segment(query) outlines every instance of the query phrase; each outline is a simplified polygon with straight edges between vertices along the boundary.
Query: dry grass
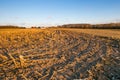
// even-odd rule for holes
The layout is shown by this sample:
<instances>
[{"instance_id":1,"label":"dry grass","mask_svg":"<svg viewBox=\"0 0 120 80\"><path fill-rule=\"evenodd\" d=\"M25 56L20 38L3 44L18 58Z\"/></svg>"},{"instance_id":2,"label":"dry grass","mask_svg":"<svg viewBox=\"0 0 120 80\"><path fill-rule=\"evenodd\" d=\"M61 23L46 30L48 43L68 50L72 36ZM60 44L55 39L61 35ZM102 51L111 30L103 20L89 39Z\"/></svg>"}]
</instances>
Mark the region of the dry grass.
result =
<instances>
[{"instance_id":1,"label":"dry grass","mask_svg":"<svg viewBox=\"0 0 120 80\"><path fill-rule=\"evenodd\" d=\"M119 80L120 78L120 53L120 48L119 31L106 30L78 29L63 29L60 28L56 29L17 29L13 30L9 29L4 30L0 30L0 80L46 80L55 80L60 79L64 80L69 79L67 80L75 79L79 79L94 80L92 79L99 80L103 80L110 79Z\"/></svg>"}]
</instances>

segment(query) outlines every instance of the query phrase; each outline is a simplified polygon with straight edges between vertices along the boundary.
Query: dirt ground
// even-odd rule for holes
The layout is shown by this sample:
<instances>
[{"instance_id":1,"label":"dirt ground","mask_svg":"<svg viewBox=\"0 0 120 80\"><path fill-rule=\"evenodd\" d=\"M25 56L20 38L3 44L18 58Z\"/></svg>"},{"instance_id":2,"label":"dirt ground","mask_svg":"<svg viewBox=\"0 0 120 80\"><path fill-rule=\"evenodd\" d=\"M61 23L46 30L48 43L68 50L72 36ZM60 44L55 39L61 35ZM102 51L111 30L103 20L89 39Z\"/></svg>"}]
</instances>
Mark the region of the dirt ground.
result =
<instances>
[{"instance_id":1,"label":"dirt ground","mask_svg":"<svg viewBox=\"0 0 120 80\"><path fill-rule=\"evenodd\" d=\"M120 80L120 39L115 39L113 38L95 35L90 34L78 31L74 31L62 29L30 29L26 30L0 31L0 80L73 80L77 79L88 80Z\"/></svg>"}]
</instances>

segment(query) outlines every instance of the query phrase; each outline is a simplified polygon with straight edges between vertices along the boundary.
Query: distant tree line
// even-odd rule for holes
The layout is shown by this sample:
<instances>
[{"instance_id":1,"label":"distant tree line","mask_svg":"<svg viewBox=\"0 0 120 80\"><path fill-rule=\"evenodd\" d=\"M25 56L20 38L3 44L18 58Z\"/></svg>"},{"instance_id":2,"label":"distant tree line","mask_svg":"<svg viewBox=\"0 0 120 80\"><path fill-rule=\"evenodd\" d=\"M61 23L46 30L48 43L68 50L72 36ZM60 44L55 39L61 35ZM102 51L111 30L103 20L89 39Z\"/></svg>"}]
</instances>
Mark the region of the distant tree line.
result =
<instances>
[{"instance_id":1,"label":"distant tree line","mask_svg":"<svg viewBox=\"0 0 120 80\"><path fill-rule=\"evenodd\" d=\"M63 28L75 28L88 29L120 29L120 23L110 23L108 24L93 24L95 25L91 24L66 24L64 25L58 26L56 27Z\"/></svg>"},{"instance_id":2,"label":"distant tree line","mask_svg":"<svg viewBox=\"0 0 120 80\"><path fill-rule=\"evenodd\" d=\"M9 25L11 26L7 25L4 25L6 26L0 26L0 29L25 29L26 27L13 26Z\"/></svg>"},{"instance_id":3,"label":"distant tree line","mask_svg":"<svg viewBox=\"0 0 120 80\"><path fill-rule=\"evenodd\" d=\"M43 28L41 27L32 26L31 28L34 29L39 28Z\"/></svg>"}]
</instances>

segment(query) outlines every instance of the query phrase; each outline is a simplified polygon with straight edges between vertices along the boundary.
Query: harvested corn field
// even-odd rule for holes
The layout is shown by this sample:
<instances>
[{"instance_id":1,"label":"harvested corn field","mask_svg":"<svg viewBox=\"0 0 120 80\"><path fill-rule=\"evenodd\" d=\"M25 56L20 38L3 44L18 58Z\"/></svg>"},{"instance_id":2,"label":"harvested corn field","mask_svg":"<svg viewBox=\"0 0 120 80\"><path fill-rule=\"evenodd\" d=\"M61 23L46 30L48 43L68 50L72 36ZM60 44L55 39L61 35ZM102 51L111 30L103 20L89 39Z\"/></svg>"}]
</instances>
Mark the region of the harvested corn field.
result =
<instances>
[{"instance_id":1,"label":"harvested corn field","mask_svg":"<svg viewBox=\"0 0 120 80\"><path fill-rule=\"evenodd\" d=\"M72 80L76 79L93 80L120 80L120 40L112 38L95 35L90 34L74 30L60 29L17 29L15 30L0 30L0 80Z\"/></svg>"}]
</instances>

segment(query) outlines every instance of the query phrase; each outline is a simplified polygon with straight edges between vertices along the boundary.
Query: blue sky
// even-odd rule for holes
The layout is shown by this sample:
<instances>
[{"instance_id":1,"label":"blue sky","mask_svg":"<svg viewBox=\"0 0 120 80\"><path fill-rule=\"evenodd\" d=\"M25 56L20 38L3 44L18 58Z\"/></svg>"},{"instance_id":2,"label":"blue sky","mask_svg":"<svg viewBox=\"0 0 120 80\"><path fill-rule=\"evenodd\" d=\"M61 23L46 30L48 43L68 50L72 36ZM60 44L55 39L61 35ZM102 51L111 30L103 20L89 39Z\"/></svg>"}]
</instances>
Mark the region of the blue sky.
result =
<instances>
[{"instance_id":1,"label":"blue sky","mask_svg":"<svg viewBox=\"0 0 120 80\"><path fill-rule=\"evenodd\" d=\"M66 24L77 23L90 23L94 24L99 23L119 22L120 20L120 0L0 0L0 25L11 25L28 26L46 26Z\"/></svg>"}]
</instances>

